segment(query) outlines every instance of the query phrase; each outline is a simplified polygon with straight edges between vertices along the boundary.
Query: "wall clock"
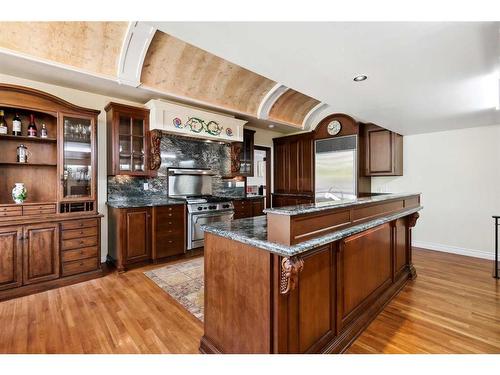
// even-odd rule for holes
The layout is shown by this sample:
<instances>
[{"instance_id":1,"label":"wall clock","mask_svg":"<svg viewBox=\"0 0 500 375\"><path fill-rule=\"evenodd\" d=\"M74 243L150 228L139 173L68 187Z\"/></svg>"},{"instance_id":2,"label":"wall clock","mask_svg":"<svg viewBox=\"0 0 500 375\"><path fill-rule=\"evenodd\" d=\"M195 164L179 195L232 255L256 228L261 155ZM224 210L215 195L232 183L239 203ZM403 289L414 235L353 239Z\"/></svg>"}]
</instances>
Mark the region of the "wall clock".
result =
<instances>
[{"instance_id":1,"label":"wall clock","mask_svg":"<svg viewBox=\"0 0 500 375\"><path fill-rule=\"evenodd\" d=\"M337 120L332 120L327 126L327 130L328 134L333 136L338 134L341 130L341 123Z\"/></svg>"}]
</instances>

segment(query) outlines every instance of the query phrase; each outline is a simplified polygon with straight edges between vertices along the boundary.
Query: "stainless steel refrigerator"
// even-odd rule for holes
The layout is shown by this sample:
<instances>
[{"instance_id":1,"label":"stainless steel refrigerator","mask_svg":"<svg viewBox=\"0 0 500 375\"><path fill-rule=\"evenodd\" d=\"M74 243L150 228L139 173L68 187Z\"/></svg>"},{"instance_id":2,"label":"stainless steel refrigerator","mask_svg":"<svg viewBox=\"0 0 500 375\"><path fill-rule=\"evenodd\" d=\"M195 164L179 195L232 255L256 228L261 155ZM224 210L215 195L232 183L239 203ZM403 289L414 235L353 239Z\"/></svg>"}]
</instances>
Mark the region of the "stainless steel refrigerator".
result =
<instances>
[{"instance_id":1,"label":"stainless steel refrigerator","mask_svg":"<svg viewBox=\"0 0 500 375\"><path fill-rule=\"evenodd\" d=\"M322 202L345 199L356 199L357 185L357 136L353 135L319 140L315 140L315 202Z\"/></svg>"}]
</instances>

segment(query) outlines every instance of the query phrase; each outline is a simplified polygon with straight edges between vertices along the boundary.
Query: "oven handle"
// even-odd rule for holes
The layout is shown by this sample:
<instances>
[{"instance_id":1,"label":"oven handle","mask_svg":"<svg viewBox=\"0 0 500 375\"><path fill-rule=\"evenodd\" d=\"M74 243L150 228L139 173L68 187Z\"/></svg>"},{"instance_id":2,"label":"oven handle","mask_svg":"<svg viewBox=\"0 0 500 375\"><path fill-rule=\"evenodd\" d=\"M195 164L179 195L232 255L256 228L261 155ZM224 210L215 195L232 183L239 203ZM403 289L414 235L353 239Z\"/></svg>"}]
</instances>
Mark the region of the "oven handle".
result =
<instances>
[{"instance_id":1,"label":"oven handle","mask_svg":"<svg viewBox=\"0 0 500 375\"><path fill-rule=\"evenodd\" d=\"M224 214L231 213L233 217L234 215L234 210L228 210L224 211L218 211L217 213L209 214L192 214L193 218L203 218L221 216L227 216Z\"/></svg>"}]
</instances>

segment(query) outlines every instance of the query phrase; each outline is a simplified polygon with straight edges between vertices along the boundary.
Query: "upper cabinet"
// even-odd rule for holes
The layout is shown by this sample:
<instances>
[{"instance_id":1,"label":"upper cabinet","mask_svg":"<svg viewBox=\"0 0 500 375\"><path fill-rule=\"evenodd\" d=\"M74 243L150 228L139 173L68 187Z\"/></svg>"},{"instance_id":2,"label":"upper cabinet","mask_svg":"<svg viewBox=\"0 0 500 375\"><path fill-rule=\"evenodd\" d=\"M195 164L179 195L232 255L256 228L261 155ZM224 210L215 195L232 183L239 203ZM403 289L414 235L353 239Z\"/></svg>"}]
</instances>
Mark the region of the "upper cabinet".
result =
<instances>
[{"instance_id":1,"label":"upper cabinet","mask_svg":"<svg viewBox=\"0 0 500 375\"><path fill-rule=\"evenodd\" d=\"M374 124L365 124L364 128L365 140L365 170L364 172L366 176L399 176L403 175L403 137L400 135L391 131L380 127Z\"/></svg>"},{"instance_id":2,"label":"upper cabinet","mask_svg":"<svg viewBox=\"0 0 500 375\"><path fill-rule=\"evenodd\" d=\"M61 113L62 132L61 136L62 142L61 154L62 176L60 199L62 201L84 201L90 199L95 199L96 175L96 170L92 167L96 164L95 155L96 144L95 140L96 130L95 118Z\"/></svg>"},{"instance_id":3,"label":"upper cabinet","mask_svg":"<svg viewBox=\"0 0 500 375\"><path fill-rule=\"evenodd\" d=\"M244 129L243 134L243 142L236 142L232 143L231 148L231 174L234 175L248 177L254 177L254 137L255 131L248 129Z\"/></svg>"},{"instance_id":4,"label":"upper cabinet","mask_svg":"<svg viewBox=\"0 0 500 375\"><path fill-rule=\"evenodd\" d=\"M109 103L105 108L107 115L107 135L108 169L108 175L120 175L143 176L149 175L149 154L148 150L149 128L149 110L116 103Z\"/></svg>"},{"instance_id":5,"label":"upper cabinet","mask_svg":"<svg viewBox=\"0 0 500 375\"><path fill-rule=\"evenodd\" d=\"M314 164L314 159L313 150L314 150L312 133L306 133L297 135L277 138L273 139L274 149L274 174L274 193L299 194L313 194L314 188L313 178Z\"/></svg>"}]
</instances>

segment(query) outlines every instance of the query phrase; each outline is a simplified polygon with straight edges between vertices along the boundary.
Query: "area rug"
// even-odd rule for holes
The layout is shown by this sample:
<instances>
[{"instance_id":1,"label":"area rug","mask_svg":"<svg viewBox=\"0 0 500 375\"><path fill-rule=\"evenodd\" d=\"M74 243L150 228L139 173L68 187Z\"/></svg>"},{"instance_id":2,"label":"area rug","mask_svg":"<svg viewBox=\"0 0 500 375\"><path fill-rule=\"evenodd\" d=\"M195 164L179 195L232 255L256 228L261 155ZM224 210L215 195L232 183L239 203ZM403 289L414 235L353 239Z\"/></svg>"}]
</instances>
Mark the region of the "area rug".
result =
<instances>
[{"instance_id":1,"label":"area rug","mask_svg":"<svg viewBox=\"0 0 500 375\"><path fill-rule=\"evenodd\" d=\"M203 322L204 314L204 272L203 257L198 257L152 270L143 273L176 300L193 315Z\"/></svg>"}]
</instances>

